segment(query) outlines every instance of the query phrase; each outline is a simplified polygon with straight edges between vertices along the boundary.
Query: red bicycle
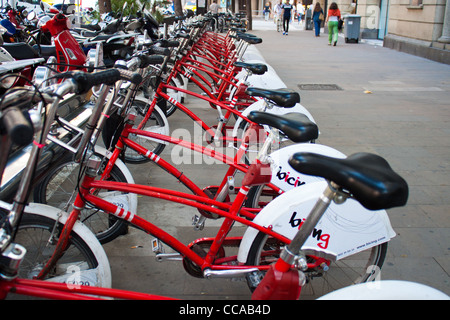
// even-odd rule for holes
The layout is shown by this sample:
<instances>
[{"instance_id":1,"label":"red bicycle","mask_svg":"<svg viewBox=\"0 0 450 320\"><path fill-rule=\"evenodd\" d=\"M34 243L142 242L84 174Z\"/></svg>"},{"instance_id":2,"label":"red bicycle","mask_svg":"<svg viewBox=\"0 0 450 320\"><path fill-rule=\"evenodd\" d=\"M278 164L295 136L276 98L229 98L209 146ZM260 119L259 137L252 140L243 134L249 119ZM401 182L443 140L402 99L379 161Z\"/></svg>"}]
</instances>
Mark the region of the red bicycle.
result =
<instances>
[{"instance_id":1,"label":"red bicycle","mask_svg":"<svg viewBox=\"0 0 450 320\"><path fill-rule=\"evenodd\" d=\"M405 180L395 172L384 158L370 153L359 153L352 155L345 159L338 159L310 153L296 153L289 160L290 164L299 172L310 175L319 175L327 179L328 183L321 196L317 201L308 216L299 229L290 243L281 251L275 263L271 264L270 269L252 295L252 299L259 300L296 300L300 297L301 291L307 280L305 273L309 268L306 252L302 249L317 225L333 202L340 204L344 203L347 199L352 198L356 200L369 210L373 211L403 206L407 203L408 195L408 186ZM281 202L284 196L288 197L289 191L276 200Z\"/></svg>"}]
</instances>

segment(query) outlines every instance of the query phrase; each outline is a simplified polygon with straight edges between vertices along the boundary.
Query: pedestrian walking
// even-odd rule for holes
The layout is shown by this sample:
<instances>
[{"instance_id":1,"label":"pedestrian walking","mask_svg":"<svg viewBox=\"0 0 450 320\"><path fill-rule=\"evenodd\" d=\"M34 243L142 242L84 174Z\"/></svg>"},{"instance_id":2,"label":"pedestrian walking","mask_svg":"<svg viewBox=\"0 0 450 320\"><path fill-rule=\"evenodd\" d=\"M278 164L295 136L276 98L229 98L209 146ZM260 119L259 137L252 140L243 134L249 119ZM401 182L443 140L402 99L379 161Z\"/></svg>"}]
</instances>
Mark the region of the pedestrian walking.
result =
<instances>
[{"instance_id":1,"label":"pedestrian walking","mask_svg":"<svg viewBox=\"0 0 450 320\"><path fill-rule=\"evenodd\" d=\"M302 3L303 2L298 2L297 5L297 12L298 18L298 22L300 25L304 17L305 11L305 9Z\"/></svg>"},{"instance_id":2,"label":"pedestrian walking","mask_svg":"<svg viewBox=\"0 0 450 320\"><path fill-rule=\"evenodd\" d=\"M209 7L209 10L213 15L215 19L212 19L210 23L211 29L214 30L215 30L215 22L217 18L218 12L220 8L221 7L217 4L217 0L212 0L212 2Z\"/></svg>"},{"instance_id":3,"label":"pedestrian walking","mask_svg":"<svg viewBox=\"0 0 450 320\"><path fill-rule=\"evenodd\" d=\"M315 5L313 12L313 19L315 32L315 36L318 37L320 36L320 32L321 24L324 19L324 13L319 2L318 1Z\"/></svg>"},{"instance_id":4,"label":"pedestrian walking","mask_svg":"<svg viewBox=\"0 0 450 320\"><path fill-rule=\"evenodd\" d=\"M267 2L264 7L264 11L263 11L264 13L265 21L268 21L270 13L271 9L270 11L270 6L269 2Z\"/></svg>"},{"instance_id":5,"label":"pedestrian walking","mask_svg":"<svg viewBox=\"0 0 450 320\"><path fill-rule=\"evenodd\" d=\"M286 0L286 3L282 5L283 11L283 31L284 29L283 35L288 35L289 25L291 18L291 13L294 8L294 6L288 2L290 1L288 0Z\"/></svg>"},{"instance_id":6,"label":"pedestrian walking","mask_svg":"<svg viewBox=\"0 0 450 320\"><path fill-rule=\"evenodd\" d=\"M209 12L210 10L212 14L218 14L218 12L220 8L221 7L217 4L217 0L213 0L209 7Z\"/></svg>"},{"instance_id":7,"label":"pedestrian walking","mask_svg":"<svg viewBox=\"0 0 450 320\"><path fill-rule=\"evenodd\" d=\"M336 46L338 39L338 26L341 15L340 11L336 3L334 1L330 6L328 12L328 14L326 20L328 27L329 34L328 37L328 44L331 45Z\"/></svg>"},{"instance_id":8,"label":"pedestrian walking","mask_svg":"<svg viewBox=\"0 0 450 320\"><path fill-rule=\"evenodd\" d=\"M282 27L282 0L279 0L279 2L275 4L272 11L273 11L274 15L274 23L276 24L277 28L277 32L280 32Z\"/></svg>"}]
</instances>

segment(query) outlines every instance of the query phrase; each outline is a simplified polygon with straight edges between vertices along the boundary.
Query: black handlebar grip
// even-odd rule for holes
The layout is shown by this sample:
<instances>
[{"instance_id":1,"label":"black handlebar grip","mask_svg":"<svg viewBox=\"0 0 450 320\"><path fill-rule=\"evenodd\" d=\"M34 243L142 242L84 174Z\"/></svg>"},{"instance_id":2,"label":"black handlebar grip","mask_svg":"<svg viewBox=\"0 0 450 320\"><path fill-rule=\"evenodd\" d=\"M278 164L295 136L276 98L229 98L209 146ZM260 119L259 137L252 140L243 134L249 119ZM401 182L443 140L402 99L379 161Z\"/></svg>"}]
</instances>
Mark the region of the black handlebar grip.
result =
<instances>
[{"instance_id":1,"label":"black handlebar grip","mask_svg":"<svg viewBox=\"0 0 450 320\"><path fill-rule=\"evenodd\" d=\"M152 48L151 46L150 52L154 54L164 55L165 56L169 56L171 53L171 51L167 48L155 46L153 46Z\"/></svg>"},{"instance_id":2,"label":"black handlebar grip","mask_svg":"<svg viewBox=\"0 0 450 320\"><path fill-rule=\"evenodd\" d=\"M139 56L141 63L139 67L142 68L144 68L150 65L160 64L164 62L164 57L160 55L153 55L149 56L145 55L141 55Z\"/></svg>"},{"instance_id":3,"label":"black handlebar grip","mask_svg":"<svg viewBox=\"0 0 450 320\"><path fill-rule=\"evenodd\" d=\"M188 39L190 38L190 35L186 33L179 33L174 37Z\"/></svg>"},{"instance_id":4,"label":"black handlebar grip","mask_svg":"<svg viewBox=\"0 0 450 320\"><path fill-rule=\"evenodd\" d=\"M119 70L113 68L103 71L92 73L77 72L73 76L73 80L77 83L78 89L77 94L84 93L90 90L94 86L104 84L113 85L117 81L121 80L121 75Z\"/></svg>"},{"instance_id":5,"label":"black handlebar grip","mask_svg":"<svg viewBox=\"0 0 450 320\"><path fill-rule=\"evenodd\" d=\"M174 47L178 47L180 45L179 41L173 40L169 40L163 39L159 41L161 47L167 48Z\"/></svg>"},{"instance_id":6,"label":"black handlebar grip","mask_svg":"<svg viewBox=\"0 0 450 320\"><path fill-rule=\"evenodd\" d=\"M136 85L139 85L142 81L142 76L138 73L133 72L125 69L116 69L119 70L120 75L120 79L123 80L128 81Z\"/></svg>"},{"instance_id":7,"label":"black handlebar grip","mask_svg":"<svg viewBox=\"0 0 450 320\"><path fill-rule=\"evenodd\" d=\"M29 144L33 141L34 131L31 121L27 120L25 116L19 108L12 107L3 110L2 121L5 131L9 135L12 142L19 146L25 146Z\"/></svg>"},{"instance_id":8,"label":"black handlebar grip","mask_svg":"<svg viewBox=\"0 0 450 320\"><path fill-rule=\"evenodd\" d=\"M179 41L175 40L169 40L167 46L168 47L178 47L180 45Z\"/></svg>"}]
</instances>

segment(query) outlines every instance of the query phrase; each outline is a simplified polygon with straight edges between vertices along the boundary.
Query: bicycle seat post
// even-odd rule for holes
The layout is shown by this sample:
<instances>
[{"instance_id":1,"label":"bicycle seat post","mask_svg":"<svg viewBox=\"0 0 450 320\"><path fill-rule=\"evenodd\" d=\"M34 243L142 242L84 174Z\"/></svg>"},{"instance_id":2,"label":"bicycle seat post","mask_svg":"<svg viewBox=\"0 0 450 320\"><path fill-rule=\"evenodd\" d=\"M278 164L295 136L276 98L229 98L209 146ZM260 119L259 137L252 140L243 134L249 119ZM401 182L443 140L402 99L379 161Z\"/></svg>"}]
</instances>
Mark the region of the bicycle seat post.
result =
<instances>
[{"instance_id":1,"label":"bicycle seat post","mask_svg":"<svg viewBox=\"0 0 450 320\"><path fill-rule=\"evenodd\" d=\"M44 146L37 144L33 144L25 169L23 171L16 194L13 201L13 205L9 217L9 221L12 226L16 225L19 216L26 204L28 195L28 191L32 183L33 171L36 166ZM36 134L35 141L40 141L47 137L56 114L61 98L67 93L72 91L75 87L75 84L70 78L60 85L56 91L54 101L48 106L50 106L47 110L47 114L41 131Z\"/></svg>"},{"instance_id":2,"label":"bicycle seat post","mask_svg":"<svg viewBox=\"0 0 450 320\"><path fill-rule=\"evenodd\" d=\"M301 250L301 248L311 234L314 228L320 220L333 200L340 203L346 198L344 193L338 190L338 186L331 182L329 182L327 187L305 220L289 245L283 249L278 260L269 270L252 295L252 299L258 300L263 299L265 300L270 299L298 299L301 289L306 282L306 277L303 272L308 268L306 257ZM296 265L299 270L291 268L292 265Z\"/></svg>"},{"instance_id":3,"label":"bicycle seat post","mask_svg":"<svg viewBox=\"0 0 450 320\"><path fill-rule=\"evenodd\" d=\"M330 205L332 201L336 202L337 204L341 204L347 199L349 195L340 190L339 186L332 182L329 182L327 187L324 191L322 195L318 200L299 230L294 237L290 244L283 251L280 257L289 267L295 262L299 265L300 269L305 270L307 269L306 258L301 252L301 248L305 243L320 220Z\"/></svg>"},{"instance_id":4,"label":"bicycle seat post","mask_svg":"<svg viewBox=\"0 0 450 320\"><path fill-rule=\"evenodd\" d=\"M271 128L269 134L265 140L263 145L260 149L258 153L257 158L261 163L267 163L268 161L268 156L270 148L272 144L278 142L279 138L279 130L275 128Z\"/></svg>"}]
</instances>

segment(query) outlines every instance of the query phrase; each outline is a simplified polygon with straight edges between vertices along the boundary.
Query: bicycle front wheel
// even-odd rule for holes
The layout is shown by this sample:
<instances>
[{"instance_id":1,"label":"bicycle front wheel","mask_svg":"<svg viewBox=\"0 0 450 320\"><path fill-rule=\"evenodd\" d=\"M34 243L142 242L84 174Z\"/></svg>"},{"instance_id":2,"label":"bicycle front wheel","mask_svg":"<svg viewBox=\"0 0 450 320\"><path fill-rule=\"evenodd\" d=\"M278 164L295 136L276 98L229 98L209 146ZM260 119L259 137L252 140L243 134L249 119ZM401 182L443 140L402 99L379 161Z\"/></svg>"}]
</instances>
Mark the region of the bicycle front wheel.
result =
<instances>
[{"instance_id":1,"label":"bicycle front wheel","mask_svg":"<svg viewBox=\"0 0 450 320\"><path fill-rule=\"evenodd\" d=\"M372 281L378 276L384 261L387 250L387 242L340 260L333 262L328 266L319 266L311 268L304 272L306 277L306 283L302 288L300 298L307 299L315 299L335 290L355 284ZM286 244L269 237L264 233L260 232L255 239L250 249L247 261L247 265L268 265L276 262L283 248ZM249 275L247 279L249 287L253 292L265 274L261 273ZM308 264L313 264L317 258L311 255L307 255Z\"/></svg>"},{"instance_id":2,"label":"bicycle front wheel","mask_svg":"<svg viewBox=\"0 0 450 320\"><path fill-rule=\"evenodd\" d=\"M96 244L94 235L86 236L89 231L82 224L80 228L74 228L70 233L68 246L57 263L45 277L44 280L66 283L73 286L80 285L103 287L111 287L111 282L110 267L105 254L101 255L101 248L100 244ZM53 253L63 227L63 224L49 217L37 214L25 213L23 216L16 235L15 242L26 248L27 252L25 258L22 262L19 271L19 277L23 278L32 279L36 277L45 265Z\"/></svg>"},{"instance_id":3,"label":"bicycle front wheel","mask_svg":"<svg viewBox=\"0 0 450 320\"><path fill-rule=\"evenodd\" d=\"M155 108L149 118L147 122L143 125L142 130L165 135L169 135L168 121L164 121L166 117L164 115L159 109ZM156 140L143 136L130 135L129 138L140 145L144 147L155 154L160 154L165 147L165 143L161 141ZM150 161L145 155L142 155L130 148L125 148L124 161L128 163L136 164L143 163ZM132 107L134 108L137 114L134 127L137 127L144 118L148 107L147 103L139 100L135 100Z\"/></svg>"},{"instance_id":4,"label":"bicycle front wheel","mask_svg":"<svg viewBox=\"0 0 450 320\"><path fill-rule=\"evenodd\" d=\"M68 153L68 156L57 166L50 171L45 178L34 190L34 201L38 203L47 204L66 211L70 211L73 202L78 191L77 186L78 182L80 166L72 160L72 155ZM81 220L97 237L102 244L112 241L119 236L127 233L128 229L128 223L124 221L87 204L81 214ZM128 182L123 174L117 166L114 166L111 172L109 180L120 182ZM111 192L102 192L101 197L110 199L115 196L120 200L126 200L126 194Z\"/></svg>"}]
</instances>

